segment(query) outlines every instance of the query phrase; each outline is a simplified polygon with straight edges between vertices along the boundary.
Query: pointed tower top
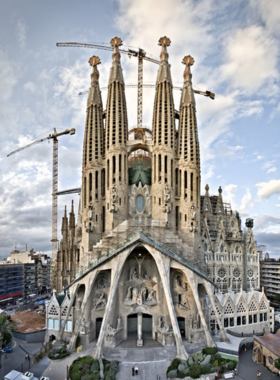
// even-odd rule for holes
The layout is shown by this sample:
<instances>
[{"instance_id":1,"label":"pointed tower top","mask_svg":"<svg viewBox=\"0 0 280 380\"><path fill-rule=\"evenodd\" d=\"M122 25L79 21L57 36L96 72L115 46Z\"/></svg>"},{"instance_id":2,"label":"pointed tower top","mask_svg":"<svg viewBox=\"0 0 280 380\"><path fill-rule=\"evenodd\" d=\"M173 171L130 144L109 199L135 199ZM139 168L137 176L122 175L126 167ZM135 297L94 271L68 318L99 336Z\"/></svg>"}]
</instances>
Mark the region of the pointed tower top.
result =
<instances>
[{"instance_id":1,"label":"pointed tower top","mask_svg":"<svg viewBox=\"0 0 280 380\"><path fill-rule=\"evenodd\" d=\"M219 194L220 196L222 192L222 189L220 185L218 190Z\"/></svg>"},{"instance_id":2,"label":"pointed tower top","mask_svg":"<svg viewBox=\"0 0 280 380\"><path fill-rule=\"evenodd\" d=\"M111 39L110 43L111 45L114 49L112 56L112 61L113 59L112 66L110 72L109 82L108 85L110 85L113 81L117 81L123 84L125 84L124 83L121 66L120 61L121 56L119 50L119 46L122 46L122 42L121 38L117 37L115 37Z\"/></svg>"},{"instance_id":3,"label":"pointed tower top","mask_svg":"<svg viewBox=\"0 0 280 380\"><path fill-rule=\"evenodd\" d=\"M183 58L182 63L182 64L186 65L183 76L184 78L184 85L182 95L182 104L186 105L191 104L195 105L194 92L193 94L192 83L192 75L190 70L190 66L191 66L195 63L194 58L189 55Z\"/></svg>"},{"instance_id":4,"label":"pointed tower top","mask_svg":"<svg viewBox=\"0 0 280 380\"><path fill-rule=\"evenodd\" d=\"M166 81L172 84L172 82L170 70L170 65L168 62L169 55L167 51L167 46L170 46L171 42L171 41L168 37L164 36L159 39L158 45L163 47L162 48L160 55L160 60L161 62L158 71L157 81L156 84L165 82Z\"/></svg>"},{"instance_id":5,"label":"pointed tower top","mask_svg":"<svg viewBox=\"0 0 280 380\"><path fill-rule=\"evenodd\" d=\"M171 42L171 41L168 37L164 36L159 39L158 45L161 46L162 46L162 50L160 56L161 61L165 61L168 62L169 55L166 48L168 46L170 46Z\"/></svg>"},{"instance_id":6,"label":"pointed tower top","mask_svg":"<svg viewBox=\"0 0 280 380\"><path fill-rule=\"evenodd\" d=\"M101 64L101 61L99 57L97 56L92 56L88 61L90 65L91 66L93 67L91 77L92 86L95 81L98 81L99 77L99 72L96 65Z\"/></svg>"},{"instance_id":7,"label":"pointed tower top","mask_svg":"<svg viewBox=\"0 0 280 380\"><path fill-rule=\"evenodd\" d=\"M71 206L71 213L74 213L74 202L72 199Z\"/></svg>"},{"instance_id":8,"label":"pointed tower top","mask_svg":"<svg viewBox=\"0 0 280 380\"><path fill-rule=\"evenodd\" d=\"M120 61L120 57L119 46L122 46L122 42L121 38L117 37L115 37L111 39L110 43L111 45L114 49L113 56L112 54L113 61Z\"/></svg>"},{"instance_id":9,"label":"pointed tower top","mask_svg":"<svg viewBox=\"0 0 280 380\"><path fill-rule=\"evenodd\" d=\"M65 206L64 216L66 219L67 215L67 208L65 204Z\"/></svg>"}]
</instances>

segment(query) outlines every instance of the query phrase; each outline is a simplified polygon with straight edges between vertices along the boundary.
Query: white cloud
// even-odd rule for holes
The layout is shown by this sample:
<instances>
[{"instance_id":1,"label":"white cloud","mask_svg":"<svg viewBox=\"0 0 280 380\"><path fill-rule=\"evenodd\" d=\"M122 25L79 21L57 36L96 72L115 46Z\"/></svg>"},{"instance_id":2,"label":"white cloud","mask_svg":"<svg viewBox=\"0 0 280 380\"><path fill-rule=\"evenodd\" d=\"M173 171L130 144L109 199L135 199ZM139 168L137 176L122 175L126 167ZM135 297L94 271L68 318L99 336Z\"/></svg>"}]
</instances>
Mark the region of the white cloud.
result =
<instances>
[{"instance_id":1,"label":"white cloud","mask_svg":"<svg viewBox=\"0 0 280 380\"><path fill-rule=\"evenodd\" d=\"M268 182L265 182L257 183L256 186L258 189L257 193L259 197L269 199L272 195L280 193L280 180L272 180Z\"/></svg>"},{"instance_id":2,"label":"white cloud","mask_svg":"<svg viewBox=\"0 0 280 380\"><path fill-rule=\"evenodd\" d=\"M263 156L259 155L257 156L257 160L260 160L264 158Z\"/></svg>"},{"instance_id":3,"label":"white cloud","mask_svg":"<svg viewBox=\"0 0 280 380\"><path fill-rule=\"evenodd\" d=\"M35 92L37 89L37 87L35 83L31 82L28 82L23 85L24 90L29 91L32 93L36 93Z\"/></svg>"},{"instance_id":4,"label":"white cloud","mask_svg":"<svg viewBox=\"0 0 280 380\"><path fill-rule=\"evenodd\" d=\"M241 204L238 209L241 212L245 211L248 205L252 198L252 196L250 190L251 189L246 189L246 194L242 197Z\"/></svg>"},{"instance_id":5,"label":"white cloud","mask_svg":"<svg viewBox=\"0 0 280 380\"><path fill-rule=\"evenodd\" d=\"M16 32L18 40L19 43L21 48L24 48L25 46L26 39L26 35L28 28L25 22L21 19L22 20L18 20L16 26Z\"/></svg>"},{"instance_id":6,"label":"white cloud","mask_svg":"<svg viewBox=\"0 0 280 380\"><path fill-rule=\"evenodd\" d=\"M278 169L275 167L270 168L267 172L268 173L272 173L276 171Z\"/></svg>"},{"instance_id":7,"label":"white cloud","mask_svg":"<svg viewBox=\"0 0 280 380\"><path fill-rule=\"evenodd\" d=\"M278 78L277 62L277 58L279 51L279 45L277 40L266 31L264 27L253 25L243 29L237 29L225 42L225 54L226 62L221 69L221 79L230 81L233 87L242 89L251 94L261 89L262 85L266 87Z\"/></svg>"},{"instance_id":8,"label":"white cloud","mask_svg":"<svg viewBox=\"0 0 280 380\"><path fill-rule=\"evenodd\" d=\"M237 209L237 207L234 201L234 200L236 196L236 192L238 188L238 186L234 184L230 184L226 186L225 185L223 199L230 203L232 207L232 209Z\"/></svg>"}]
</instances>

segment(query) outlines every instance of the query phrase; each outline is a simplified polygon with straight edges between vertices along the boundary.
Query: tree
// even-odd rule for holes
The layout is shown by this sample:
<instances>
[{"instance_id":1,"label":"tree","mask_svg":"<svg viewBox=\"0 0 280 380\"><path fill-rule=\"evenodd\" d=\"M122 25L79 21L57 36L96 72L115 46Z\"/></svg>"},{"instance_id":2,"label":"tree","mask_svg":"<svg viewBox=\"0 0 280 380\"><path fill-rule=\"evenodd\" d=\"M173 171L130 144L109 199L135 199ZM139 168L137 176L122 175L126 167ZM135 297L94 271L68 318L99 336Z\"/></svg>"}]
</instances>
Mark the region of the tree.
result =
<instances>
[{"instance_id":1,"label":"tree","mask_svg":"<svg viewBox=\"0 0 280 380\"><path fill-rule=\"evenodd\" d=\"M15 325L15 323L8 320L8 316L5 314L1 314L0 317L0 348L1 350L4 338L4 334L8 334L13 335L12 332L13 328Z\"/></svg>"},{"instance_id":2,"label":"tree","mask_svg":"<svg viewBox=\"0 0 280 380\"><path fill-rule=\"evenodd\" d=\"M275 360L275 366L279 371L280 369L280 358L278 358L276 362Z\"/></svg>"}]
</instances>

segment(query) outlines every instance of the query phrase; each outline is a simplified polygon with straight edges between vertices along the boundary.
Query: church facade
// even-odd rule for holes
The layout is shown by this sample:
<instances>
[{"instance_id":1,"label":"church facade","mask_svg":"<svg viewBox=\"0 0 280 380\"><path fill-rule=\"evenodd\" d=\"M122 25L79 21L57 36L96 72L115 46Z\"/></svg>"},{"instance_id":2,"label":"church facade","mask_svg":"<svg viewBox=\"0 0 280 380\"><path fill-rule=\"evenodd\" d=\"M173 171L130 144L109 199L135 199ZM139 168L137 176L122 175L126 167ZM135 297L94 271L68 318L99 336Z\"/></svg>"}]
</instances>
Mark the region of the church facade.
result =
<instances>
[{"instance_id":1,"label":"church facade","mask_svg":"<svg viewBox=\"0 0 280 380\"><path fill-rule=\"evenodd\" d=\"M94 356L101 356L103 346L116 347L122 340L135 339L139 347L143 346L147 338L157 340L163 345L176 345L177 356L183 359L188 357L183 341L196 342L206 341L207 346L215 346L210 329L219 328L221 339L227 341L225 330L230 327L238 331L244 330L249 324L254 324L255 331L271 331L270 316L273 312L264 294L259 291L259 261L252 231L253 220L247 218L246 229L242 232L240 216L223 202L221 187L218 196L209 195L209 185L201 197L200 152L196 116L196 108L190 67L195 63L191 56L185 56L182 62L185 67L183 74L184 81L179 110L175 110L171 73L167 50L171 40L164 36L158 41L161 48L159 69L157 74L152 125L150 129L140 126L132 129L128 128L125 88L119 48L123 43L117 36L110 41L113 48L112 63L108 85L107 105L104 111L99 85L99 58L94 56L88 61L92 67L91 82L88 98L83 154L82 183L77 222L75 218L73 204L68 220L66 208L62 223L62 236L56 262L56 288L47 310L47 337L52 336L58 341L66 337L69 341L69 349L74 350L78 334L83 342L97 341ZM246 310L239 307L242 302ZM177 129L175 119L179 120Z\"/></svg>"}]
</instances>

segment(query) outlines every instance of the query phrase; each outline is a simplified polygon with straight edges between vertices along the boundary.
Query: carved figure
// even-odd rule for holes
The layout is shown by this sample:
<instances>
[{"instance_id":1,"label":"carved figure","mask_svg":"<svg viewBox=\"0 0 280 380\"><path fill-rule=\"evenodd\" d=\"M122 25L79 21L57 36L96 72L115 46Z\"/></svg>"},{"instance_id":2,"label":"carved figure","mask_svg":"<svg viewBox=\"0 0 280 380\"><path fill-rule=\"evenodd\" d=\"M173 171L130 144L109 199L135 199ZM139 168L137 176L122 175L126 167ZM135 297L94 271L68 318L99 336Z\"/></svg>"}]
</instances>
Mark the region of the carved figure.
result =
<instances>
[{"instance_id":1,"label":"carved figure","mask_svg":"<svg viewBox=\"0 0 280 380\"><path fill-rule=\"evenodd\" d=\"M109 284L105 277L102 277L98 279L97 282L97 289L103 289L107 287L108 287Z\"/></svg>"},{"instance_id":2,"label":"carved figure","mask_svg":"<svg viewBox=\"0 0 280 380\"><path fill-rule=\"evenodd\" d=\"M141 294L143 302L144 301L146 300L147 288L146 287L142 287L141 290Z\"/></svg>"},{"instance_id":3,"label":"carved figure","mask_svg":"<svg viewBox=\"0 0 280 380\"><path fill-rule=\"evenodd\" d=\"M137 277L137 270L135 266L131 266L130 268L130 272L129 279L132 280L136 279Z\"/></svg>"},{"instance_id":4,"label":"carved figure","mask_svg":"<svg viewBox=\"0 0 280 380\"><path fill-rule=\"evenodd\" d=\"M157 303L156 297L155 294L155 290L151 289L149 289L148 292L147 301L149 302L153 302Z\"/></svg>"},{"instance_id":5,"label":"carved figure","mask_svg":"<svg viewBox=\"0 0 280 380\"><path fill-rule=\"evenodd\" d=\"M102 292L97 295L97 296L94 300L93 307L95 310L100 309L101 309L105 308L106 304L106 300L105 296L103 292Z\"/></svg>"},{"instance_id":6,"label":"carved figure","mask_svg":"<svg viewBox=\"0 0 280 380\"><path fill-rule=\"evenodd\" d=\"M166 203L170 201L170 190L168 185L166 185L164 191L164 199Z\"/></svg>"},{"instance_id":7,"label":"carved figure","mask_svg":"<svg viewBox=\"0 0 280 380\"><path fill-rule=\"evenodd\" d=\"M122 320L120 316L118 318L117 330L123 329L122 328Z\"/></svg>"},{"instance_id":8,"label":"carved figure","mask_svg":"<svg viewBox=\"0 0 280 380\"><path fill-rule=\"evenodd\" d=\"M112 190L111 199L113 204L115 204L117 201L117 191L115 187L113 187Z\"/></svg>"},{"instance_id":9,"label":"carved figure","mask_svg":"<svg viewBox=\"0 0 280 380\"><path fill-rule=\"evenodd\" d=\"M191 209L191 219L194 220L196 219L196 213L195 208L192 204Z\"/></svg>"},{"instance_id":10,"label":"carved figure","mask_svg":"<svg viewBox=\"0 0 280 380\"><path fill-rule=\"evenodd\" d=\"M80 333L82 334L86 334L86 322L84 316L81 320L80 329Z\"/></svg>"},{"instance_id":11,"label":"carved figure","mask_svg":"<svg viewBox=\"0 0 280 380\"><path fill-rule=\"evenodd\" d=\"M190 306L187 298L186 297L182 297L181 303L180 305L185 308L188 309L190 309Z\"/></svg>"},{"instance_id":12,"label":"carved figure","mask_svg":"<svg viewBox=\"0 0 280 380\"><path fill-rule=\"evenodd\" d=\"M132 301L135 303L137 303L138 290L136 286L134 289L133 287L132 294Z\"/></svg>"},{"instance_id":13,"label":"carved figure","mask_svg":"<svg viewBox=\"0 0 280 380\"><path fill-rule=\"evenodd\" d=\"M143 278L146 279L150 279L147 273L147 272L146 268L143 268Z\"/></svg>"},{"instance_id":14,"label":"carved figure","mask_svg":"<svg viewBox=\"0 0 280 380\"><path fill-rule=\"evenodd\" d=\"M127 296L126 294L125 300L131 300L131 291L132 287L130 286L129 285L127 292Z\"/></svg>"},{"instance_id":15,"label":"carved figure","mask_svg":"<svg viewBox=\"0 0 280 380\"><path fill-rule=\"evenodd\" d=\"M138 305L142 305L143 301L142 296L142 289L138 291L137 292L137 303Z\"/></svg>"}]
</instances>

